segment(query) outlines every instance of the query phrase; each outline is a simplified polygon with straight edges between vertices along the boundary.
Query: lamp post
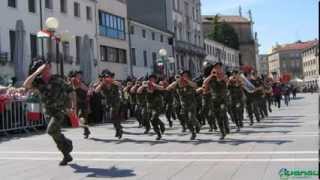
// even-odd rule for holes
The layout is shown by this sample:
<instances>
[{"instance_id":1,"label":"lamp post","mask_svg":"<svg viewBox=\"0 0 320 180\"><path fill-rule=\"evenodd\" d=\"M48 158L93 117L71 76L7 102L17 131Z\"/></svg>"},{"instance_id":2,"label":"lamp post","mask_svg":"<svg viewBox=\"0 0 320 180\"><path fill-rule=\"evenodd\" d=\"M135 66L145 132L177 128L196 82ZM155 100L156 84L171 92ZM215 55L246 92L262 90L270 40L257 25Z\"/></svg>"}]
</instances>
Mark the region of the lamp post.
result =
<instances>
[{"instance_id":1,"label":"lamp post","mask_svg":"<svg viewBox=\"0 0 320 180\"><path fill-rule=\"evenodd\" d=\"M47 18L47 19L45 23L45 28L46 26L47 30L50 34L48 40L48 59L50 63L52 60L52 53L53 55L52 48L53 50L52 45L52 39L54 36L55 31L57 30L59 26L59 22L56 18L52 17L51 17ZM58 59L58 55L57 53L57 57ZM58 67L57 70L58 72Z\"/></svg>"},{"instance_id":2,"label":"lamp post","mask_svg":"<svg viewBox=\"0 0 320 180\"><path fill-rule=\"evenodd\" d=\"M162 47L159 51L159 54L161 58L162 62L164 66L165 73L166 77L168 75L167 70L167 58L166 60L167 56L167 50L163 48Z\"/></svg>"},{"instance_id":3,"label":"lamp post","mask_svg":"<svg viewBox=\"0 0 320 180\"><path fill-rule=\"evenodd\" d=\"M64 61L66 61L68 56L67 51L67 50L69 46L69 42L71 41L72 37L69 31L64 31L61 35L62 48L63 52L63 58L60 59L60 72L62 77L64 77Z\"/></svg>"}]
</instances>

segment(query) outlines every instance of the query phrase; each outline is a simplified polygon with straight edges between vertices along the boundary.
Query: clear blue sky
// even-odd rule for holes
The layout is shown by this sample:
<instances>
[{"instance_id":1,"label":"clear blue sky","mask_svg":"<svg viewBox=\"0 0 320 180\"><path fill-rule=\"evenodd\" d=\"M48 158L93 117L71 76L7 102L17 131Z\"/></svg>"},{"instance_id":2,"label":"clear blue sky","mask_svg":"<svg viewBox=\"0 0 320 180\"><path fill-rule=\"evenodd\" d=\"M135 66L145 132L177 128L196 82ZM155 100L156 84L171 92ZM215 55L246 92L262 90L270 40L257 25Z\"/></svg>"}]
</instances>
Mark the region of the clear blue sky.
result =
<instances>
[{"instance_id":1,"label":"clear blue sky","mask_svg":"<svg viewBox=\"0 0 320 180\"><path fill-rule=\"evenodd\" d=\"M213 15L218 13L225 15L239 15L239 6L242 6L242 15L248 17L248 10L251 9L255 23L254 26L254 31L258 32L258 38L261 45L260 49L260 53L267 53L270 48L277 42L281 44L286 43L294 42L298 40L312 40L318 37L318 0L201 0L202 4L202 15Z\"/></svg>"}]
</instances>

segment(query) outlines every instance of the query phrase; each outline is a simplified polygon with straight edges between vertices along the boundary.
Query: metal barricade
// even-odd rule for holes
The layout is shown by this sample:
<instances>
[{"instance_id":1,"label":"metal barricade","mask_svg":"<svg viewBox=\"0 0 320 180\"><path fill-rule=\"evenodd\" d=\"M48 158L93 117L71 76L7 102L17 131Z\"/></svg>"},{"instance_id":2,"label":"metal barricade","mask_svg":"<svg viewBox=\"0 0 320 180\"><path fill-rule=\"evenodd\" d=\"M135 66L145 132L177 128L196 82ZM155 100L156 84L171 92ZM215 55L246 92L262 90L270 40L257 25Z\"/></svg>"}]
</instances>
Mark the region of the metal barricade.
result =
<instances>
[{"instance_id":1,"label":"metal barricade","mask_svg":"<svg viewBox=\"0 0 320 180\"><path fill-rule=\"evenodd\" d=\"M4 103L6 104L2 104L3 108L0 108L0 133L5 133L16 130L23 130L28 133L28 129L35 129L39 127L43 127L46 126L46 121L44 115L44 113L40 112L38 113L40 114L39 119L35 120L36 119L30 119L29 112L27 108L28 104L29 103L25 100L10 100L6 102Z\"/></svg>"}]
</instances>

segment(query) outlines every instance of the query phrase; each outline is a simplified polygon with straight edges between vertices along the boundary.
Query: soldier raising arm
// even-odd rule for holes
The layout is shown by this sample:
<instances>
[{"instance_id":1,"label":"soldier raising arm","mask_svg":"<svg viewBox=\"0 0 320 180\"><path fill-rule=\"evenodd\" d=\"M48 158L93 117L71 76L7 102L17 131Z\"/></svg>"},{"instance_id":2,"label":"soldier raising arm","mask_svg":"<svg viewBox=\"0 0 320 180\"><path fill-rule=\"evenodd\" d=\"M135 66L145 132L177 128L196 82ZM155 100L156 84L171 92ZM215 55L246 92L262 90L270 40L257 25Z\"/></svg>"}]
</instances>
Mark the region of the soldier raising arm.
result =
<instances>
[{"instance_id":1,"label":"soldier raising arm","mask_svg":"<svg viewBox=\"0 0 320 180\"><path fill-rule=\"evenodd\" d=\"M33 88L38 90L40 94L42 102L46 111L46 114L50 121L47 127L48 134L52 137L56 144L58 149L61 151L64 157L59 165L64 166L71 162L72 158L70 154L73 148L72 141L66 138L61 132L61 124L64 119L67 112L67 108L69 107L70 103L67 99L71 99L71 106L73 109L76 107L75 98L75 94L72 87L68 84L67 84L63 78L57 75L51 75L51 65L46 63L43 59L39 59L32 62L30 71L29 72L29 77L25 81L23 85L27 89Z\"/></svg>"}]
</instances>

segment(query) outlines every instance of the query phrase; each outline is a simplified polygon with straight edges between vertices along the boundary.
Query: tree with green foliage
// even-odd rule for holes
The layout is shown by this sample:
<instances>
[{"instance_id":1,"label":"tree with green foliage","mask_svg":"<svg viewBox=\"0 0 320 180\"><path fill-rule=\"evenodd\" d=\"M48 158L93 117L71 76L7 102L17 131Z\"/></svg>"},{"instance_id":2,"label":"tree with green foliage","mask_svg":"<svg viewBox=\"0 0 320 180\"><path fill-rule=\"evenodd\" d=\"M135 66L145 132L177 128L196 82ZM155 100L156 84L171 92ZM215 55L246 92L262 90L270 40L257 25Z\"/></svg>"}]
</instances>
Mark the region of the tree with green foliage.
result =
<instances>
[{"instance_id":1,"label":"tree with green foliage","mask_svg":"<svg viewBox=\"0 0 320 180\"><path fill-rule=\"evenodd\" d=\"M235 49L239 49L239 38L233 27L225 22L219 22L219 17L217 14L213 19L212 25L213 25L212 31L208 34L208 38L215 41L219 42L227 46Z\"/></svg>"}]
</instances>

